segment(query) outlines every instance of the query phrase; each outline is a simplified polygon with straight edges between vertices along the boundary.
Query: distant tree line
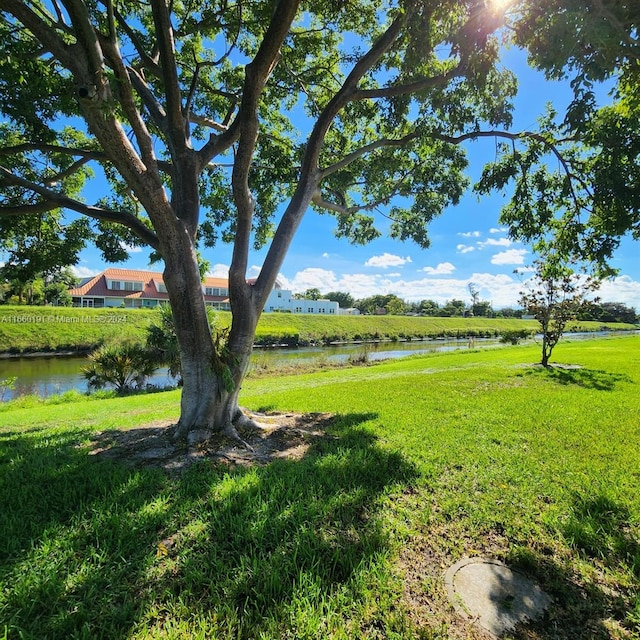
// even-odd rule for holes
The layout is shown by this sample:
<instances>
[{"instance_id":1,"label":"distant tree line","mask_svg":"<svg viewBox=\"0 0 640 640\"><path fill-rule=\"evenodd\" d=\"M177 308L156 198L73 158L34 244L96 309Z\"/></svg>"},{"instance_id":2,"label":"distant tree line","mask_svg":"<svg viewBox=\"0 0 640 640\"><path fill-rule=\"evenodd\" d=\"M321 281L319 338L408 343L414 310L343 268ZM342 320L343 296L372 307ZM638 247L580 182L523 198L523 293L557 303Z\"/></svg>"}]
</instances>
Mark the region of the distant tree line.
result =
<instances>
[{"instance_id":1,"label":"distant tree line","mask_svg":"<svg viewBox=\"0 0 640 640\"><path fill-rule=\"evenodd\" d=\"M337 302L342 309L355 308L365 315L414 315L438 317L476 317L499 318L521 318L525 312L520 308L505 307L494 309L489 301L483 301L472 295L472 302L468 303L460 299L452 299L441 305L433 299L426 299L415 302L408 302L393 294L380 294L361 299L357 299L348 292L335 291L322 294L318 288L311 288L302 293L294 294L295 298L312 300L325 299ZM61 268L45 273L37 274L26 281L13 277L10 268L0 266L0 304L16 304L70 306L72 301L68 290L76 286L78 281L69 268ZM617 322L634 324L640 322L640 318L635 309L620 302L594 302L585 306L577 315L577 319L583 321Z\"/></svg>"},{"instance_id":2,"label":"distant tree line","mask_svg":"<svg viewBox=\"0 0 640 640\"><path fill-rule=\"evenodd\" d=\"M460 299L452 299L442 304L430 298L415 302L404 301L395 294L380 294L361 299L355 299L350 293L337 291L323 294L316 287L294 295L300 299L326 299L338 302L340 308L356 308L364 315L414 315L440 317L476 317L499 318L521 318L526 312L521 308L505 307L494 309L489 301L483 301L472 295L472 302L468 303ZM583 321L597 321L611 323L617 322L634 324L640 322L640 318L635 309L620 302L601 302L597 301L584 306L577 315L577 319Z\"/></svg>"},{"instance_id":3,"label":"distant tree line","mask_svg":"<svg viewBox=\"0 0 640 640\"><path fill-rule=\"evenodd\" d=\"M68 267L51 268L50 270L28 274L28 277L12 264L5 264L0 269L0 304L71 306L73 300L68 290L77 286L78 280Z\"/></svg>"}]
</instances>

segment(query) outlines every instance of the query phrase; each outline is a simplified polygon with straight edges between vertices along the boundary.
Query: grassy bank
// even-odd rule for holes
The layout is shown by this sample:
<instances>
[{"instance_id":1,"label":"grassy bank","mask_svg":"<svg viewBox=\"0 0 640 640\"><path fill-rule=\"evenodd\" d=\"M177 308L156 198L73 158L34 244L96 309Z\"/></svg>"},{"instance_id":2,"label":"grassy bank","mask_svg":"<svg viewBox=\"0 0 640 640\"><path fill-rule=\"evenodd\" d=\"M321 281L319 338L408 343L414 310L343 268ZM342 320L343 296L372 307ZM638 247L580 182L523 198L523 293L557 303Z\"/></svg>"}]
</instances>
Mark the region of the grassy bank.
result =
<instances>
[{"instance_id":1,"label":"grassy bank","mask_svg":"<svg viewBox=\"0 0 640 640\"><path fill-rule=\"evenodd\" d=\"M330 316L266 313L261 317L256 334L256 343L260 345L287 344L292 346L369 340L406 340L445 337L495 337L507 331L526 329L534 332L539 325L534 321L511 319L408 317L402 316ZM70 351L87 351L106 343L126 341L145 342L145 329L157 316L157 312L152 310L54 308L50 307L20 307L0 306L0 353L16 353ZM571 331L625 330L635 328L631 325L583 322L570 325ZM231 320L229 312L219 312L216 319L220 327L228 326Z\"/></svg>"},{"instance_id":2,"label":"grassy bank","mask_svg":"<svg viewBox=\"0 0 640 640\"><path fill-rule=\"evenodd\" d=\"M70 638L345 639L457 639L477 637L468 624L459 622L445 596L443 570L464 556L487 555L501 559L530 573L554 599L544 619L508 637L577 640L640 637L640 399L640 341L634 337L559 344L556 360L582 367L544 370L530 364L540 358L536 346L435 354L353 369L245 381L241 402L255 410L332 412L336 420L303 458L248 468L202 462L178 476L152 469L133 469L121 461L100 461L88 454L88 444L97 432L137 428L178 415L178 392L25 407L18 402L2 407L0 439L0 638Z\"/></svg>"},{"instance_id":3,"label":"grassy bank","mask_svg":"<svg viewBox=\"0 0 640 640\"><path fill-rule=\"evenodd\" d=\"M124 341L143 341L145 337L145 328L157 316L157 312L152 310L102 309L87 309L52 307L0 306L0 353L58 352L73 351L88 351L106 343Z\"/></svg>"}]
</instances>

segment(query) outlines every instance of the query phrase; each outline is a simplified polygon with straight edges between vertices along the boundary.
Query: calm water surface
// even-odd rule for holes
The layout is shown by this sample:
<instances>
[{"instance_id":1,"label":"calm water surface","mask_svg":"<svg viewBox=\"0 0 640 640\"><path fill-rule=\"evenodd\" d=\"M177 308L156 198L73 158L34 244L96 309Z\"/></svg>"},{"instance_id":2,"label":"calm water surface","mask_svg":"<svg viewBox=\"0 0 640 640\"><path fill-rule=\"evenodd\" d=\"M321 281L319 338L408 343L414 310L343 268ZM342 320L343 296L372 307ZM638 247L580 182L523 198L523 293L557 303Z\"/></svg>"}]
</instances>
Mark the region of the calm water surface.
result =
<instances>
[{"instance_id":1,"label":"calm water surface","mask_svg":"<svg viewBox=\"0 0 640 640\"><path fill-rule=\"evenodd\" d=\"M494 346L501 345L497 339L476 339L471 342L467 340L435 340L339 345L324 347L309 347L293 349L272 349L258 348L254 349L252 360L256 365L288 365L320 358L332 360L345 361L351 356L356 357L365 351L371 361L442 351ZM13 377L17 378L14 390L6 389L0 382L0 401L27 394L36 394L44 397L73 389L83 392L87 390L87 384L82 374L82 368L87 365L87 359L83 357L65 357L61 356L39 357L0 358L0 381ZM163 368L148 383L160 387L171 386L176 383ZM587 334L568 334L567 339L603 337L598 332Z\"/></svg>"},{"instance_id":2,"label":"calm water surface","mask_svg":"<svg viewBox=\"0 0 640 640\"><path fill-rule=\"evenodd\" d=\"M86 357L52 356L48 357L34 356L36 357L0 358L0 381L16 377L14 390L6 389L0 383L0 402L23 395L36 394L44 397L74 389L83 392L87 391L87 383L82 374L82 368L87 365ZM423 341L339 345L326 347L309 347L293 349L275 349L256 348L253 353L252 361L260 365L267 364L271 366L285 365L322 358L332 360L345 361L351 356L357 356L366 351L370 360L377 360L402 357L409 355L465 348L470 348L468 340L431 340ZM166 369L162 369L156 375L149 379L149 384L161 387L174 385L175 381L168 376ZM493 346L499 343L492 339L476 339L472 346Z\"/></svg>"}]
</instances>

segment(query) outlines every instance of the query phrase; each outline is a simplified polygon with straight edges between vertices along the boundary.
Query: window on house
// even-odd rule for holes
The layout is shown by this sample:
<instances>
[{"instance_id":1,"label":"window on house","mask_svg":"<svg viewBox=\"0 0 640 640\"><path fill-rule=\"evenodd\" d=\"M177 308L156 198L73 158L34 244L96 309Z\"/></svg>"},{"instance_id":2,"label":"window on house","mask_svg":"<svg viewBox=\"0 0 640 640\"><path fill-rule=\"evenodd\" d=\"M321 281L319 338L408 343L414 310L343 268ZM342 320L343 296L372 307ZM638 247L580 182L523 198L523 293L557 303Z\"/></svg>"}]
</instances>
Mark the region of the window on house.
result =
<instances>
[{"instance_id":1,"label":"window on house","mask_svg":"<svg viewBox=\"0 0 640 640\"><path fill-rule=\"evenodd\" d=\"M108 284L108 288L112 290L137 291L143 291L143 282L135 281L123 281L111 280Z\"/></svg>"},{"instance_id":2,"label":"window on house","mask_svg":"<svg viewBox=\"0 0 640 640\"><path fill-rule=\"evenodd\" d=\"M228 295L228 290L224 288L214 287L205 287L205 295L218 296L223 296Z\"/></svg>"}]
</instances>

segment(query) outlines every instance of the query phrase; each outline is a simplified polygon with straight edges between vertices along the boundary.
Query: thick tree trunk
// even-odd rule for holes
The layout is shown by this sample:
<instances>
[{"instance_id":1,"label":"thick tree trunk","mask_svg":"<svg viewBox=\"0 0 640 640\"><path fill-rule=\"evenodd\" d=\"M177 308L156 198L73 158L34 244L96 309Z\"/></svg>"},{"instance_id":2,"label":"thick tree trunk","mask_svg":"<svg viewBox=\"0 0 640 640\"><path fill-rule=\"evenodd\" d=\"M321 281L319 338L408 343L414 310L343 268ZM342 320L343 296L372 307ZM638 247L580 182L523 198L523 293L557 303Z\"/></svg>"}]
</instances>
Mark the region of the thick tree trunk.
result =
<instances>
[{"instance_id":1,"label":"thick tree trunk","mask_svg":"<svg viewBox=\"0 0 640 640\"><path fill-rule=\"evenodd\" d=\"M258 315L253 312L250 298L234 313L232 327L225 349L217 354L209 325L197 261L189 237L177 238L172 250L165 255L164 282L170 298L176 333L180 349L183 385L182 389L180 418L174 436L192 446L204 442L214 434L221 432L239 440L235 425L241 418L238 406L238 395L249 364Z\"/></svg>"}]
</instances>

